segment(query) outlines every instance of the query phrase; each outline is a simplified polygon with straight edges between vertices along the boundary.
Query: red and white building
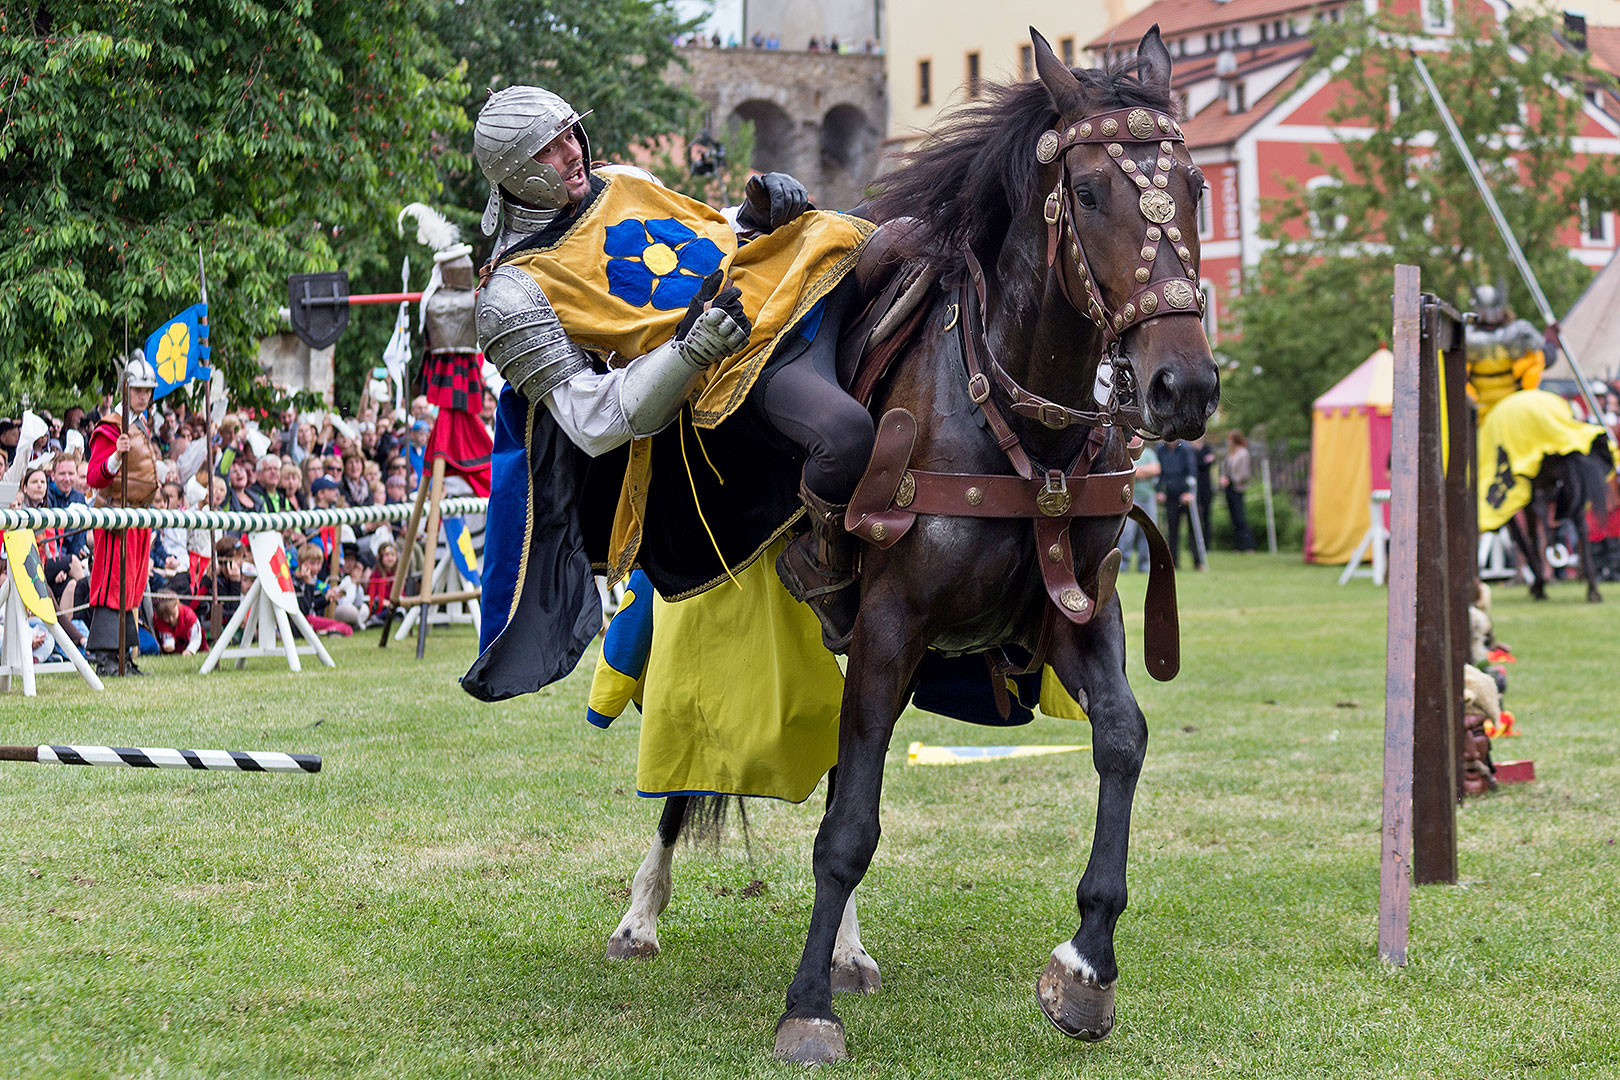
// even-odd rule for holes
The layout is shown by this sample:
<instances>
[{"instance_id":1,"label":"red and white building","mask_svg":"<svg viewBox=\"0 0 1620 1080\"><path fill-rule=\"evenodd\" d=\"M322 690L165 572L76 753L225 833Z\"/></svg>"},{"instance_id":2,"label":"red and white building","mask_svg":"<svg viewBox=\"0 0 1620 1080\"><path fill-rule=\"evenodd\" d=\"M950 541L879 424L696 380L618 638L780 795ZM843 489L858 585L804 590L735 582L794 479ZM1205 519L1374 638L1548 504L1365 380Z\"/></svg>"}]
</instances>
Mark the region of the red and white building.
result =
<instances>
[{"instance_id":1,"label":"red and white building","mask_svg":"<svg viewBox=\"0 0 1620 1080\"><path fill-rule=\"evenodd\" d=\"M1187 146L1209 182L1200 212L1203 281L1212 341L1216 341L1245 269L1254 267L1266 245L1260 234L1263 204L1288 194L1292 185L1314 186L1332 183L1324 164L1348 165L1339 141L1357 132L1329 120L1346 89L1327 70L1305 79L1301 69L1313 49L1310 31L1318 21L1340 21L1357 3L1370 12L1382 8L1398 15L1426 10L1425 27L1439 49L1455 29L1455 4L1472 4L1483 14L1500 15L1509 9L1499 0L1158 0L1113 27L1087 46L1097 58L1133 53L1142 34L1157 23L1174 60L1173 85L1182 110ZM1589 87L1586 93L1583 125L1574 147L1578 159L1590 155L1620 156L1620 105L1613 88ZM1577 258L1591 267L1605 266L1616 251L1616 208L1602 208L1570 223L1565 240ZM1620 72L1620 29L1592 27L1586 37L1595 63L1611 73Z\"/></svg>"}]
</instances>

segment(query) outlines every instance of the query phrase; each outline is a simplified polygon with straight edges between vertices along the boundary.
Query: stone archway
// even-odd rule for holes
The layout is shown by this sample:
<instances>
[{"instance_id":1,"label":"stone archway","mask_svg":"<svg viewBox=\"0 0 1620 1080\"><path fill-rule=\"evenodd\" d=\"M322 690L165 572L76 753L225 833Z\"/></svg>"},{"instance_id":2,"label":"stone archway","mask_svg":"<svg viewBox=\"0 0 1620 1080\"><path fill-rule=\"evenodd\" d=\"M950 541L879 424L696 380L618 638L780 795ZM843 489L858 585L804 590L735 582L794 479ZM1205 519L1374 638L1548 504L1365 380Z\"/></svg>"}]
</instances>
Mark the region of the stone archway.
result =
<instances>
[{"instance_id":1,"label":"stone archway","mask_svg":"<svg viewBox=\"0 0 1620 1080\"><path fill-rule=\"evenodd\" d=\"M872 177L881 136L861 108L849 104L839 104L823 115L820 126L820 168L823 187L844 206L853 206L861 200L861 188Z\"/></svg>"},{"instance_id":2,"label":"stone archway","mask_svg":"<svg viewBox=\"0 0 1620 1080\"><path fill-rule=\"evenodd\" d=\"M750 167L761 173L778 171L796 174L800 171L795 123L786 111L775 103L760 99L751 99L738 104L728 119L727 125L732 131L743 122L751 122L754 126L754 143Z\"/></svg>"}]
</instances>

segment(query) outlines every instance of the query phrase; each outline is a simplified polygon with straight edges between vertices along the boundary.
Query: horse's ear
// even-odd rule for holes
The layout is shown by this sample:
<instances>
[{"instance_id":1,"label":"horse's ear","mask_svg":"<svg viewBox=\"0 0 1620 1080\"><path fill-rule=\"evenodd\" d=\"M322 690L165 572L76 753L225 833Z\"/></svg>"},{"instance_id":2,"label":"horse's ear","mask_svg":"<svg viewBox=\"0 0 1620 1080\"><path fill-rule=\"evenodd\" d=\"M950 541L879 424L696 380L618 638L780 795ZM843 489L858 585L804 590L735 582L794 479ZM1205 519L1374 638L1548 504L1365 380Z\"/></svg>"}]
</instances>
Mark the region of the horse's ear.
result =
<instances>
[{"instance_id":1,"label":"horse's ear","mask_svg":"<svg viewBox=\"0 0 1620 1080\"><path fill-rule=\"evenodd\" d=\"M1140 63L1140 78L1143 84L1169 92L1172 66L1171 56L1160 35L1159 27L1155 23L1139 42L1137 56Z\"/></svg>"},{"instance_id":2,"label":"horse's ear","mask_svg":"<svg viewBox=\"0 0 1620 1080\"><path fill-rule=\"evenodd\" d=\"M1080 83L1071 70L1055 55L1048 42L1036 29L1030 26L1029 30L1033 46L1036 71L1060 117L1073 116L1084 112L1085 95Z\"/></svg>"}]
</instances>

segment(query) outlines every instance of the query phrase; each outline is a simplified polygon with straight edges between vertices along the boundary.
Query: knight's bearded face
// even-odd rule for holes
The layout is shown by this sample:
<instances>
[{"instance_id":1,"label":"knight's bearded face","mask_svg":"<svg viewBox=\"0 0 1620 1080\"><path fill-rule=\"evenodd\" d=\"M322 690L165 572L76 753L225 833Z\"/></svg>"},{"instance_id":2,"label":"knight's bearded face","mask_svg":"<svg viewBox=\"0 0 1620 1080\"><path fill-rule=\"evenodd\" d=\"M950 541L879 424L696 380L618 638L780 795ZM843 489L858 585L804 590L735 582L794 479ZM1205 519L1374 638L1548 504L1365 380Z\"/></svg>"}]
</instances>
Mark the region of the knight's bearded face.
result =
<instances>
[{"instance_id":1,"label":"knight's bearded face","mask_svg":"<svg viewBox=\"0 0 1620 1080\"><path fill-rule=\"evenodd\" d=\"M534 160L539 164L552 166L562 180L570 203L579 203L588 196L590 190L588 172L582 149L574 131L570 129L549 143L534 155Z\"/></svg>"}]
</instances>

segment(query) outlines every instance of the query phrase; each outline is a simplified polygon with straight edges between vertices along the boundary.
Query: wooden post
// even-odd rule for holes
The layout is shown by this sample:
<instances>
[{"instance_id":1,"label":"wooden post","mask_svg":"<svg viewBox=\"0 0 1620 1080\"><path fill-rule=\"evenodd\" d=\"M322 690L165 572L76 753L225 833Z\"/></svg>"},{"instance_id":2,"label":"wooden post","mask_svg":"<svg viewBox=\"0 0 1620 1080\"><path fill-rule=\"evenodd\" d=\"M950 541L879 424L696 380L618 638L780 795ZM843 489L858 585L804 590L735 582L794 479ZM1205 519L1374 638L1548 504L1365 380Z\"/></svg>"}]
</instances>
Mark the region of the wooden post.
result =
<instances>
[{"instance_id":1,"label":"wooden post","mask_svg":"<svg viewBox=\"0 0 1620 1080\"><path fill-rule=\"evenodd\" d=\"M1446 472L1447 561L1450 589L1448 608L1452 664L1450 701L1457 704L1453 719L1456 797L1459 801L1464 797L1463 734L1461 703L1463 699L1463 668L1469 661L1470 628L1468 611L1473 602L1478 573L1477 447L1475 429L1475 406L1467 394L1466 332L1460 314L1442 308L1438 338L1444 361L1443 372L1447 427L1448 466Z\"/></svg>"},{"instance_id":2,"label":"wooden post","mask_svg":"<svg viewBox=\"0 0 1620 1080\"><path fill-rule=\"evenodd\" d=\"M1386 705L1380 867L1380 892L1378 949L1381 959L1399 966L1406 963L1409 920L1410 863L1412 849L1413 717L1415 660L1418 648L1417 597L1419 495L1416 470L1403 460L1391 468L1391 522L1386 661ZM1420 312L1419 271L1415 266L1396 266L1394 297L1394 376L1392 402L1392 445L1398 449L1417 446L1419 419Z\"/></svg>"},{"instance_id":3,"label":"wooden post","mask_svg":"<svg viewBox=\"0 0 1620 1080\"><path fill-rule=\"evenodd\" d=\"M396 545L399 555L389 593L389 609L382 627L379 648L386 648L390 637L392 622L399 609L420 519L429 488L429 484L425 476L419 483L413 502L412 509L405 528Z\"/></svg>"},{"instance_id":4,"label":"wooden post","mask_svg":"<svg viewBox=\"0 0 1620 1080\"><path fill-rule=\"evenodd\" d=\"M419 615L416 656L419 661L425 654L429 608L433 588L432 579L437 557L437 539L440 526L440 510L443 498L446 461L441 455L433 460L432 466L427 525L424 546L424 557L419 598Z\"/></svg>"},{"instance_id":5,"label":"wooden post","mask_svg":"<svg viewBox=\"0 0 1620 1080\"><path fill-rule=\"evenodd\" d=\"M1425 296L1422 303L1422 334L1419 351L1417 442L1404 445L1416 446L1417 514L1416 632L1420 650L1403 662L1414 667L1413 787L1413 883L1456 883L1456 809L1458 786L1461 673L1454 660L1448 497L1443 460L1441 343L1443 316L1435 299Z\"/></svg>"}]
</instances>

